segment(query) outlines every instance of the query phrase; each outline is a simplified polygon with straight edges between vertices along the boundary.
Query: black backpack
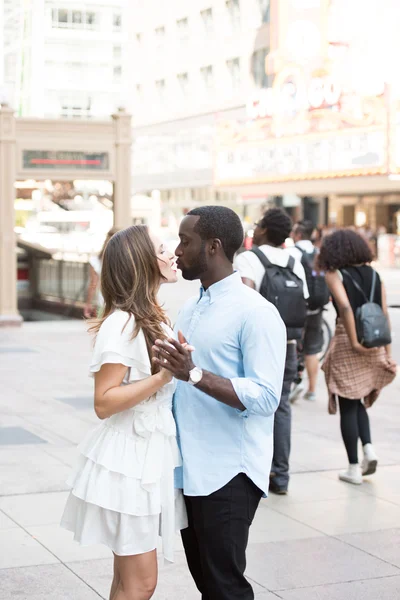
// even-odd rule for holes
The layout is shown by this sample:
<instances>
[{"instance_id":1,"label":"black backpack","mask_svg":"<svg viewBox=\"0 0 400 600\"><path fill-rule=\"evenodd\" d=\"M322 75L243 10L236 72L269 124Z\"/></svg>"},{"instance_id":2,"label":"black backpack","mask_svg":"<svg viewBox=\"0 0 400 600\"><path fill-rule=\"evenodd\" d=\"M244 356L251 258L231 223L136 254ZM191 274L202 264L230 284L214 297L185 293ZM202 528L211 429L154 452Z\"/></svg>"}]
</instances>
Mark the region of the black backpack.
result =
<instances>
[{"instance_id":1,"label":"black backpack","mask_svg":"<svg viewBox=\"0 0 400 600\"><path fill-rule=\"evenodd\" d=\"M309 291L308 308L313 311L315 310L322 309L330 300L330 293L323 274L319 273L314 270L314 260L317 252L315 248L313 253L308 253L297 245L296 248L301 252L302 256L301 261L305 271L308 289Z\"/></svg>"},{"instance_id":2,"label":"black backpack","mask_svg":"<svg viewBox=\"0 0 400 600\"><path fill-rule=\"evenodd\" d=\"M343 269L342 273L348 276L357 290L363 295L365 302L361 307L357 308L355 316L357 334L358 342L367 348L375 348L385 346L391 343L391 334L388 320L380 305L374 302L374 298L376 285L377 275L374 269L371 290L369 299L359 284L355 281L347 270Z\"/></svg>"},{"instance_id":3,"label":"black backpack","mask_svg":"<svg viewBox=\"0 0 400 600\"><path fill-rule=\"evenodd\" d=\"M260 289L260 294L270 302L276 306L287 329L287 336L288 340L297 339L301 339L307 312L306 302L304 298L303 286L303 282L293 271L295 263L294 257L290 256L286 267L281 267L271 263L262 251L258 247L253 247L252 252L259 258L265 269L265 274L262 281Z\"/></svg>"}]
</instances>

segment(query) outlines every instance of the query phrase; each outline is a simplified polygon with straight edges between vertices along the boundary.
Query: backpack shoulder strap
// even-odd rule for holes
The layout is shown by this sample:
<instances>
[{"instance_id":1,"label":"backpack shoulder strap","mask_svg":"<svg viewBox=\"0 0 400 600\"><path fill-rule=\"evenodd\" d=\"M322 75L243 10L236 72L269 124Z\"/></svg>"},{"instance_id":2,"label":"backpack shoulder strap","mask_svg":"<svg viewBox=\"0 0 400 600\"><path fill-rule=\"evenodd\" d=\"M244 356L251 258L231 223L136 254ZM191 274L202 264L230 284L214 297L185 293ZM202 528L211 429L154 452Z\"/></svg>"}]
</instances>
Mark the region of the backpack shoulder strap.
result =
<instances>
[{"instance_id":1,"label":"backpack shoulder strap","mask_svg":"<svg viewBox=\"0 0 400 600\"><path fill-rule=\"evenodd\" d=\"M366 303L370 301L369 300L363 289L361 287L354 279L346 269L342 269L342 273L346 275L352 282L355 288L362 294L364 298ZM373 288L375 288L375 284L373 282ZM373 289L372 291L374 292L375 290Z\"/></svg>"},{"instance_id":2,"label":"backpack shoulder strap","mask_svg":"<svg viewBox=\"0 0 400 600\"><path fill-rule=\"evenodd\" d=\"M297 244L295 244L295 248L300 251L303 256L306 254L306 251L303 249Z\"/></svg>"},{"instance_id":3,"label":"backpack shoulder strap","mask_svg":"<svg viewBox=\"0 0 400 600\"><path fill-rule=\"evenodd\" d=\"M251 251L256 255L264 267L266 269L271 268L272 264L263 252L257 247L253 247Z\"/></svg>"},{"instance_id":4,"label":"backpack shoulder strap","mask_svg":"<svg viewBox=\"0 0 400 600\"><path fill-rule=\"evenodd\" d=\"M375 291L377 279L377 274L375 270L373 268L373 273L371 290L370 295L370 302L374 302Z\"/></svg>"},{"instance_id":5,"label":"backpack shoulder strap","mask_svg":"<svg viewBox=\"0 0 400 600\"><path fill-rule=\"evenodd\" d=\"M289 269L293 272L295 264L295 260L293 256L291 254L288 261L287 268Z\"/></svg>"}]
</instances>

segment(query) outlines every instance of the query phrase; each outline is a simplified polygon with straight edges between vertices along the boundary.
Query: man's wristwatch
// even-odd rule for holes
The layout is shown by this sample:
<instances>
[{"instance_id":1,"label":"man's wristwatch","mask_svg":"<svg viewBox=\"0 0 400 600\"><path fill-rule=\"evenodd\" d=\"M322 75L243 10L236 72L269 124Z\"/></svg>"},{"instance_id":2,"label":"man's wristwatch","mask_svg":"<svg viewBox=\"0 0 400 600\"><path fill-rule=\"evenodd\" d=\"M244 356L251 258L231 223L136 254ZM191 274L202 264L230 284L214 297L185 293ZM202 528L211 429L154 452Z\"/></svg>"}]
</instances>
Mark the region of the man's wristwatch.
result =
<instances>
[{"instance_id":1,"label":"man's wristwatch","mask_svg":"<svg viewBox=\"0 0 400 600\"><path fill-rule=\"evenodd\" d=\"M189 384L194 386L198 384L201 380L203 376L203 370L197 367L195 367L189 371L189 378L188 382Z\"/></svg>"}]
</instances>

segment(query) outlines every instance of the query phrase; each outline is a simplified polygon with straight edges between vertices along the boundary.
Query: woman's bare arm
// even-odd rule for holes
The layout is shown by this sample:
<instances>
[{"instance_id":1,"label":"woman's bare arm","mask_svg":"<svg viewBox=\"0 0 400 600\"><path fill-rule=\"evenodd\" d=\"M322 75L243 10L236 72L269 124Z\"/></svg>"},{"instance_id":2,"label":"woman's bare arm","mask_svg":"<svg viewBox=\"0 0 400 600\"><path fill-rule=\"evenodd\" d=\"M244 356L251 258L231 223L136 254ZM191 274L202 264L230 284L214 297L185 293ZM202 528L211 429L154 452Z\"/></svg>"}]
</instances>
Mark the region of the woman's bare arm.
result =
<instances>
[{"instance_id":1,"label":"woman's bare arm","mask_svg":"<svg viewBox=\"0 0 400 600\"><path fill-rule=\"evenodd\" d=\"M127 366L120 364L114 364L109 363L102 365L100 370L95 375L95 397L94 406L96 414L100 419L104 419L135 406L150 397L166 384L171 381L172 377L168 372L163 369L158 373L147 378L127 385L121 386L121 384L127 371Z\"/></svg>"},{"instance_id":2,"label":"woman's bare arm","mask_svg":"<svg viewBox=\"0 0 400 600\"><path fill-rule=\"evenodd\" d=\"M354 316L344 285L339 276L337 271L333 272L328 272L326 275L326 282L338 308L340 317L342 320L353 350L361 354L367 354L371 352L371 349L364 348L358 341Z\"/></svg>"}]
</instances>

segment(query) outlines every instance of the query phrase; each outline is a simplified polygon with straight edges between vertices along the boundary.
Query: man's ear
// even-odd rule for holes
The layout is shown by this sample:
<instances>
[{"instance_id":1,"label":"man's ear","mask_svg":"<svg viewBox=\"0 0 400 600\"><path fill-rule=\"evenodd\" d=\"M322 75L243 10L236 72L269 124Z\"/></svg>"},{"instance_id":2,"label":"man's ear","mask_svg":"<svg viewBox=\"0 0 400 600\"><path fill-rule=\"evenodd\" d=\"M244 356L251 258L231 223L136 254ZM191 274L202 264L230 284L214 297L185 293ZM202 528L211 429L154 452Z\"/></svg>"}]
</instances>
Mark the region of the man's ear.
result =
<instances>
[{"instance_id":1,"label":"man's ear","mask_svg":"<svg viewBox=\"0 0 400 600\"><path fill-rule=\"evenodd\" d=\"M210 254L214 255L218 253L222 247L221 239L215 238L211 241L210 250Z\"/></svg>"}]
</instances>

